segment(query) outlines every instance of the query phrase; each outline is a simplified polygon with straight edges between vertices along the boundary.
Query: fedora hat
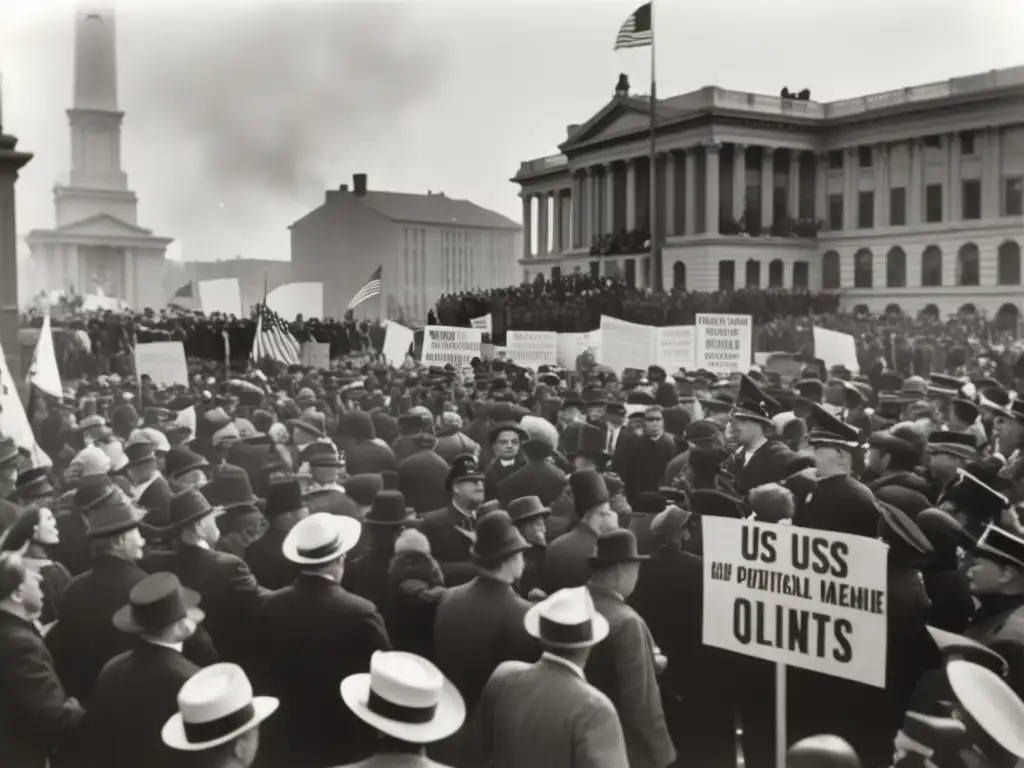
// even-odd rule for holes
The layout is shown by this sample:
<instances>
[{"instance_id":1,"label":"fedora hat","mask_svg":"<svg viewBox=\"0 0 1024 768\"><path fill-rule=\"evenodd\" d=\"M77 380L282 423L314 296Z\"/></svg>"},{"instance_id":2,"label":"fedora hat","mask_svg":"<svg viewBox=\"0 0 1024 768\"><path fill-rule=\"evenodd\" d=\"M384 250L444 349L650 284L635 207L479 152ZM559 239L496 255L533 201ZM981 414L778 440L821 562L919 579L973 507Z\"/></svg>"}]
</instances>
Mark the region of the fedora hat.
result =
<instances>
[{"instance_id":1,"label":"fedora hat","mask_svg":"<svg viewBox=\"0 0 1024 768\"><path fill-rule=\"evenodd\" d=\"M364 506L370 506L377 494L385 488L383 473L362 473L350 476L342 482L346 492L357 505Z\"/></svg>"},{"instance_id":2,"label":"fedora hat","mask_svg":"<svg viewBox=\"0 0 1024 768\"><path fill-rule=\"evenodd\" d=\"M213 507L201 491L194 489L187 489L172 496L170 503L169 524L166 528L171 529L182 528L208 515L214 515L218 516L223 513L223 510Z\"/></svg>"},{"instance_id":3,"label":"fedora hat","mask_svg":"<svg viewBox=\"0 0 1024 768\"><path fill-rule=\"evenodd\" d=\"M440 741L455 733L465 721L466 709L463 698L455 686L430 661L411 653L396 651L377 651L370 658L370 672L351 675L341 682L340 690L343 701L355 715L381 733L406 742L424 744Z\"/></svg>"},{"instance_id":4,"label":"fedora hat","mask_svg":"<svg viewBox=\"0 0 1024 768\"><path fill-rule=\"evenodd\" d=\"M954 660L947 663L945 669L950 686L963 712L1001 748L1018 759L1024 759L1024 704L1009 685L992 671L982 666L963 660Z\"/></svg>"},{"instance_id":5,"label":"fedora hat","mask_svg":"<svg viewBox=\"0 0 1024 768\"><path fill-rule=\"evenodd\" d=\"M198 607L201 597L197 592L183 587L175 575L165 572L159 572L148 576L132 588L129 595L129 602L113 615L113 624L118 630L132 634L159 631L187 617L197 624L206 616Z\"/></svg>"},{"instance_id":6,"label":"fedora hat","mask_svg":"<svg viewBox=\"0 0 1024 768\"><path fill-rule=\"evenodd\" d=\"M607 620L597 612L587 587L576 587L561 590L530 608L523 619L526 632L546 646L570 649L586 648L597 644L608 636L609 628Z\"/></svg>"},{"instance_id":7,"label":"fedora hat","mask_svg":"<svg viewBox=\"0 0 1024 768\"><path fill-rule=\"evenodd\" d=\"M488 513L477 520L475 527L475 538L470 552L477 561L488 562L499 561L530 548L529 544L512 522L508 513L500 509Z\"/></svg>"},{"instance_id":8,"label":"fedora hat","mask_svg":"<svg viewBox=\"0 0 1024 768\"><path fill-rule=\"evenodd\" d=\"M338 468L343 467L347 464L342 458L337 448L333 442L317 442L310 445L304 456L305 461L312 467L329 467Z\"/></svg>"},{"instance_id":9,"label":"fedora hat","mask_svg":"<svg viewBox=\"0 0 1024 768\"><path fill-rule=\"evenodd\" d=\"M13 496L16 500L28 502L34 500L53 496L55 490L51 482L48 467L35 467L22 472L17 476Z\"/></svg>"},{"instance_id":10,"label":"fedora hat","mask_svg":"<svg viewBox=\"0 0 1024 768\"><path fill-rule=\"evenodd\" d=\"M360 537L362 527L359 521L352 518L324 513L316 513L305 518L295 525L287 534L282 545L282 551L286 559L300 565L318 565L328 563L339 558L355 546Z\"/></svg>"},{"instance_id":11,"label":"fedora hat","mask_svg":"<svg viewBox=\"0 0 1024 768\"><path fill-rule=\"evenodd\" d=\"M168 479L173 479L192 470L199 469L209 471L209 462L202 456L183 445L175 445L168 451L165 461L165 474Z\"/></svg>"},{"instance_id":12,"label":"fedora hat","mask_svg":"<svg viewBox=\"0 0 1024 768\"><path fill-rule=\"evenodd\" d=\"M549 507L545 507L538 496L527 496L514 499L507 506L507 512L513 524L517 525L523 522L529 521L538 517L550 517L551 511Z\"/></svg>"},{"instance_id":13,"label":"fedora hat","mask_svg":"<svg viewBox=\"0 0 1024 768\"><path fill-rule=\"evenodd\" d=\"M450 493L452 488L455 483L463 481L482 481L485 477L480 471L476 457L471 454L463 454L458 456L454 459L446 477L445 486L446 491Z\"/></svg>"},{"instance_id":14,"label":"fedora hat","mask_svg":"<svg viewBox=\"0 0 1024 768\"><path fill-rule=\"evenodd\" d=\"M68 492L71 496L71 507L81 512L86 513L112 495L118 488L107 475L95 475L83 478L81 483L73 490Z\"/></svg>"},{"instance_id":15,"label":"fedora hat","mask_svg":"<svg viewBox=\"0 0 1024 768\"><path fill-rule=\"evenodd\" d=\"M269 517L296 511L306 507L306 503L303 497L301 486L297 480L289 478L289 479L271 482L268 487L265 511L265 515Z\"/></svg>"},{"instance_id":16,"label":"fedora hat","mask_svg":"<svg viewBox=\"0 0 1024 768\"><path fill-rule=\"evenodd\" d=\"M208 500L210 504L228 510L244 507L259 507L262 503L254 494L248 473L241 467L231 464L223 464L216 471L212 480L201 488L201 492Z\"/></svg>"},{"instance_id":17,"label":"fedora hat","mask_svg":"<svg viewBox=\"0 0 1024 768\"><path fill-rule=\"evenodd\" d=\"M600 569L628 563L638 563L649 559L649 557L638 553L636 536L631 530L617 529L608 532L598 537L594 556L586 558L592 569Z\"/></svg>"},{"instance_id":18,"label":"fedora hat","mask_svg":"<svg viewBox=\"0 0 1024 768\"><path fill-rule=\"evenodd\" d=\"M125 457L127 461L126 466L135 466L150 461L154 461L157 459L155 447L152 443L146 442L130 442L124 449Z\"/></svg>"},{"instance_id":19,"label":"fedora hat","mask_svg":"<svg viewBox=\"0 0 1024 768\"><path fill-rule=\"evenodd\" d=\"M566 450L567 457L571 458L579 456L601 459L609 459L609 454L606 450L606 440L601 429L593 425L585 423L580 423L577 428L571 431Z\"/></svg>"},{"instance_id":20,"label":"fedora hat","mask_svg":"<svg viewBox=\"0 0 1024 768\"><path fill-rule=\"evenodd\" d=\"M129 500L127 496L112 484L111 491L87 511L87 534L90 538L114 536L125 533L130 530L137 528L145 515L145 511Z\"/></svg>"},{"instance_id":21,"label":"fedora hat","mask_svg":"<svg viewBox=\"0 0 1024 768\"><path fill-rule=\"evenodd\" d=\"M364 521L364 525L377 526L406 526L412 524L416 518L414 510L407 506L403 493L396 490L381 490L374 496L371 507Z\"/></svg>"},{"instance_id":22,"label":"fedora hat","mask_svg":"<svg viewBox=\"0 0 1024 768\"><path fill-rule=\"evenodd\" d=\"M199 670L183 684L177 695L178 711L163 726L161 736L165 746L182 751L202 751L230 742L242 734L256 727L276 711L279 704L278 699L264 696L254 697L251 683L240 666L228 663L217 663Z\"/></svg>"}]
</instances>

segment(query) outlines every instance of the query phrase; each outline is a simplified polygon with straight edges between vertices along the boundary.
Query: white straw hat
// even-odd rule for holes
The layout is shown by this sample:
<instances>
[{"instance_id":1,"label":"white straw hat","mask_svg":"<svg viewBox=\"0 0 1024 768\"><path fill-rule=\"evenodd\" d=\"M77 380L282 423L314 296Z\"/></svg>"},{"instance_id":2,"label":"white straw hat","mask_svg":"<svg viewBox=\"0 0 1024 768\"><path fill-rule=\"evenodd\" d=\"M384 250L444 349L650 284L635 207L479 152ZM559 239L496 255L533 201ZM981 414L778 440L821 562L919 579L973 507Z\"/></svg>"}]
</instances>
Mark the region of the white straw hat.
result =
<instances>
[{"instance_id":1,"label":"white straw hat","mask_svg":"<svg viewBox=\"0 0 1024 768\"><path fill-rule=\"evenodd\" d=\"M331 562L352 549L359 540L362 528L361 523L353 518L323 512L313 514L298 522L287 534L282 545L282 552L289 561L302 565L316 565Z\"/></svg>"},{"instance_id":2,"label":"white straw hat","mask_svg":"<svg viewBox=\"0 0 1024 768\"><path fill-rule=\"evenodd\" d=\"M244 671L236 664L218 663L200 670L184 683L177 696L179 711L166 722L161 733L163 742L170 748L182 751L199 751L226 744L267 719L279 707L278 699L271 697L254 697L251 685Z\"/></svg>"},{"instance_id":3,"label":"white straw hat","mask_svg":"<svg viewBox=\"0 0 1024 768\"><path fill-rule=\"evenodd\" d=\"M340 688L343 701L359 718L382 733L407 742L423 744L439 741L455 733L465 721L466 709L462 696L456 688L432 663L417 655L398 651L388 652L382 651L373 653L370 662L370 672L352 675L343 680Z\"/></svg>"},{"instance_id":4,"label":"white straw hat","mask_svg":"<svg viewBox=\"0 0 1024 768\"><path fill-rule=\"evenodd\" d=\"M964 712L1001 747L1007 752L1019 759L1024 759L1024 704L1009 685L992 671L977 664L961 660L952 660L947 663L945 669L951 688Z\"/></svg>"},{"instance_id":5,"label":"white straw hat","mask_svg":"<svg viewBox=\"0 0 1024 768\"><path fill-rule=\"evenodd\" d=\"M545 645L568 649L589 647L597 644L608 635L609 627L607 620L596 611L591 595L586 587L562 589L529 609L524 618L526 631Z\"/></svg>"}]
</instances>

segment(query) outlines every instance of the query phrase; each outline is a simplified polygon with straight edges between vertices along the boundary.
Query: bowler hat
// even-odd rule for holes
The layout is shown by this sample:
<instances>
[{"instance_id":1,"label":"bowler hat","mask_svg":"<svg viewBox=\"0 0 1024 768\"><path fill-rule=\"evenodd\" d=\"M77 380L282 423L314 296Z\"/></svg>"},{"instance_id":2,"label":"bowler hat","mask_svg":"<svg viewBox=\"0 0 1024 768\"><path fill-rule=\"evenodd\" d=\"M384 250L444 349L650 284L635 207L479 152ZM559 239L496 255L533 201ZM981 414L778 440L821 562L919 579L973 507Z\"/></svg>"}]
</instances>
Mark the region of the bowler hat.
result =
<instances>
[{"instance_id":1,"label":"bowler hat","mask_svg":"<svg viewBox=\"0 0 1024 768\"><path fill-rule=\"evenodd\" d=\"M170 504L170 520L169 529L176 529L184 527L210 514L220 515L199 490L187 489L172 496Z\"/></svg>"},{"instance_id":2,"label":"bowler hat","mask_svg":"<svg viewBox=\"0 0 1024 768\"><path fill-rule=\"evenodd\" d=\"M530 545L513 524L508 513L502 510L496 510L485 515L475 522L475 540L471 548L471 553L476 560L484 563L502 560L518 552L528 549Z\"/></svg>"},{"instance_id":3,"label":"bowler hat","mask_svg":"<svg viewBox=\"0 0 1024 768\"><path fill-rule=\"evenodd\" d=\"M49 497L54 494L54 490L47 467L34 467L20 473L16 480L13 496L15 500L28 502L37 499Z\"/></svg>"},{"instance_id":4,"label":"bowler hat","mask_svg":"<svg viewBox=\"0 0 1024 768\"><path fill-rule=\"evenodd\" d=\"M601 569L627 563L637 563L649 559L649 557L638 553L636 536L631 530L617 529L598 536L595 554L587 559L592 569Z\"/></svg>"},{"instance_id":5,"label":"bowler hat","mask_svg":"<svg viewBox=\"0 0 1024 768\"><path fill-rule=\"evenodd\" d=\"M897 507L883 501L876 501L876 506L881 515L878 525L880 536L891 545L901 540L913 550L924 555L932 554L934 550L930 542L914 521L907 514Z\"/></svg>"},{"instance_id":6,"label":"bowler hat","mask_svg":"<svg viewBox=\"0 0 1024 768\"><path fill-rule=\"evenodd\" d=\"M978 458L978 449L977 438L971 433L937 430L928 434L926 449L929 454L946 454L970 461Z\"/></svg>"},{"instance_id":7,"label":"bowler hat","mask_svg":"<svg viewBox=\"0 0 1024 768\"><path fill-rule=\"evenodd\" d=\"M87 523L87 535L91 538L116 536L137 528L145 515L145 511L132 502L119 490L112 490L110 493L88 510Z\"/></svg>"},{"instance_id":8,"label":"bowler hat","mask_svg":"<svg viewBox=\"0 0 1024 768\"><path fill-rule=\"evenodd\" d=\"M570 436L566 448L567 457L581 456L598 459L606 459L610 456L606 450L606 439L601 429L588 423L582 423L569 433Z\"/></svg>"},{"instance_id":9,"label":"bowler hat","mask_svg":"<svg viewBox=\"0 0 1024 768\"><path fill-rule=\"evenodd\" d=\"M344 482L344 487L347 494L357 504L361 506L370 506L377 494L385 488L384 479L381 474L373 473L361 473L348 477Z\"/></svg>"},{"instance_id":10,"label":"bowler hat","mask_svg":"<svg viewBox=\"0 0 1024 768\"><path fill-rule=\"evenodd\" d=\"M569 479L569 484L572 492L577 515L582 517L588 510L610 501L611 497L604 479L601 474L594 470L581 470L570 474Z\"/></svg>"},{"instance_id":11,"label":"bowler hat","mask_svg":"<svg viewBox=\"0 0 1024 768\"><path fill-rule=\"evenodd\" d=\"M120 631L133 634L156 632L171 626L182 619L188 618L197 624L203 620L204 614L198 607L201 597L197 592L183 587L175 575L167 572L159 572L148 576L131 588L128 604L119 609L113 616L113 624Z\"/></svg>"},{"instance_id":12,"label":"bowler hat","mask_svg":"<svg viewBox=\"0 0 1024 768\"><path fill-rule=\"evenodd\" d=\"M124 450L125 456L127 460L127 466L135 466L152 460L156 460L155 446L148 442L136 442L127 444Z\"/></svg>"},{"instance_id":13,"label":"bowler hat","mask_svg":"<svg viewBox=\"0 0 1024 768\"><path fill-rule=\"evenodd\" d=\"M529 521L538 517L547 517L551 515L551 511L549 507L545 507L538 496L527 496L514 499L507 506L507 512L514 525Z\"/></svg>"},{"instance_id":14,"label":"bowler hat","mask_svg":"<svg viewBox=\"0 0 1024 768\"><path fill-rule=\"evenodd\" d=\"M337 468L344 467L345 463L334 443L325 441L311 444L310 449L304 458L311 467L330 467Z\"/></svg>"},{"instance_id":15,"label":"bowler hat","mask_svg":"<svg viewBox=\"0 0 1024 768\"><path fill-rule=\"evenodd\" d=\"M290 478L273 482L268 485L265 509L265 515L269 517L296 511L306 507L306 503L303 498L302 489L297 480Z\"/></svg>"},{"instance_id":16,"label":"bowler hat","mask_svg":"<svg viewBox=\"0 0 1024 768\"><path fill-rule=\"evenodd\" d=\"M217 506L227 510L244 507L258 507L261 503L253 491L248 473L241 467L231 464L223 464L217 469L211 482L202 487L201 491L213 506Z\"/></svg>"},{"instance_id":17,"label":"bowler hat","mask_svg":"<svg viewBox=\"0 0 1024 768\"><path fill-rule=\"evenodd\" d=\"M373 498L371 508L364 521L364 525L377 526L407 526L416 521L415 513L412 508L407 507L403 492L395 490L380 490Z\"/></svg>"},{"instance_id":18,"label":"bowler hat","mask_svg":"<svg viewBox=\"0 0 1024 768\"><path fill-rule=\"evenodd\" d=\"M168 479L174 479L188 472L197 469L209 470L209 462L202 456L183 445L175 445L168 451L165 462L165 474Z\"/></svg>"},{"instance_id":19,"label":"bowler hat","mask_svg":"<svg viewBox=\"0 0 1024 768\"><path fill-rule=\"evenodd\" d=\"M446 491L450 492L455 483L465 481L483 481L484 475L480 472L477 460L472 454L462 454L454 459L446 477L445 486Z\"/></svg>"}]
</instances>

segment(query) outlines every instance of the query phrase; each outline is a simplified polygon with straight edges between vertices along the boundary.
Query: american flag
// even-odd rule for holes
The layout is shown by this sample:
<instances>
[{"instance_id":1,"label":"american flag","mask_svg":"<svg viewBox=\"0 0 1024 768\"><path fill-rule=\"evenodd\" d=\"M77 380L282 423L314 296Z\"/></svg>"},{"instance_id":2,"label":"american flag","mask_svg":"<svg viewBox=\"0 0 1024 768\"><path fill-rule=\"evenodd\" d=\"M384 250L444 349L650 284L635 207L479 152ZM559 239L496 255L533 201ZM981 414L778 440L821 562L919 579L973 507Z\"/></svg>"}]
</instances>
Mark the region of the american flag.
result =
<instances>
[{"instance_id":1,"label":"american flag","mask_svg":"<svg viewBox=\"0 0 1024 768\"><path fill-rule=\"evenodd\" d=\"M259 313L251 355L251 359L255 362L268 358L286 365L298 365L300 361L300 345L290 331L286 322L275 312L264 304L259 307Z\"/></svg>"},{"instance_id":2,"label":"american flag","mask_svg":"<svg viewBox=\"0 0 1024 768\"><path fill-rule=\"evenodd\" d=\"M652 7L652 2L647 2L639 7L625 22L621 27L617 35L614 50L653 46Z\"/></svg>"},{"instance_id":3,"label":"american flag","mask_svg":"<svg viewBox=\"0 0 1024 768\"><path fill-rule=\"evenodd\" d=\"M365 301L381 293L381 280L382 268L378 267L371 276L369 281L358 291L347 306L347 310L351 310Z\"/></svg>"}]
</instances>

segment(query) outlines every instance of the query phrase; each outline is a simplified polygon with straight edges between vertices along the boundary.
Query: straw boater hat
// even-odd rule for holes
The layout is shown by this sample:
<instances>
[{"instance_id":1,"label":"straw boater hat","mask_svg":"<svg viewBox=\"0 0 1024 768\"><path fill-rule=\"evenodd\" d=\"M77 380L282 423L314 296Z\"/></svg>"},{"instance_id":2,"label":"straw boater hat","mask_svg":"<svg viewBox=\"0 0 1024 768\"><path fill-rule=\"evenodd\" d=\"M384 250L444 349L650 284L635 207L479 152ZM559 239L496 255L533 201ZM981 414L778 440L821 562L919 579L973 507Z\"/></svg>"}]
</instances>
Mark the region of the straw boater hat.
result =
<instances>
[{"instance_id":1,"label":"straw boater hat","mask_svg":"<svg viewBox=\"0 0 1024 768\"><path fill-rule=\"evenodd\" d=\"M179 691L177 698L179 711L166 722L160 734L165 746L182 751L202 751L226 744L259 725L278 709L279 699L264 696L254 697L251 684L241 667L228 663L218 663L201 669L185 682Z\"/></svg>"},{"instance_id":2,"label":"straw boater hat","mask_svg":"<svg viewBox=\"0 0 1024 768\"><path fill-rule=\"evenodd\" d=\"M414 654L397 651L378 651L371 656L369 673L351 675L342 681L340 689L343 701L355 715L381 733L406 742L424 744L439 741L455 733L465 721L466 709L462 696L454 685L430 662Z\"/></svg>"},{"instance_id":3,"label":"straw boater hat","mask_svg":"<svg viewBox=\"0 0 1024 768\"><path fill-rule=\"evenodd\" d=\"M591 647L606 638L610 629L607 620L596 611L590 594L585 586L561 590L530 608L523 619L526 632L546 646L567 649L579 649Z\"/></svg>"},{"instance_id":4,"label":"straw boater hat","mask_svg":"<svg viewBox=\"0 0 1024 768\"><path fill-rule=\"evenodd\" d=\"M353 548L359 540L362 527L359 521L352 518L326 513L316 513L300 521L288 533L282 545L282 551L286 559L300 565L315 565L326 564L339 558Z\"/></svg>"}]
</instances>

